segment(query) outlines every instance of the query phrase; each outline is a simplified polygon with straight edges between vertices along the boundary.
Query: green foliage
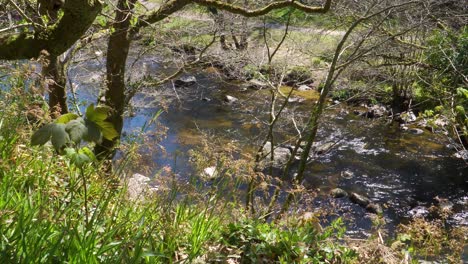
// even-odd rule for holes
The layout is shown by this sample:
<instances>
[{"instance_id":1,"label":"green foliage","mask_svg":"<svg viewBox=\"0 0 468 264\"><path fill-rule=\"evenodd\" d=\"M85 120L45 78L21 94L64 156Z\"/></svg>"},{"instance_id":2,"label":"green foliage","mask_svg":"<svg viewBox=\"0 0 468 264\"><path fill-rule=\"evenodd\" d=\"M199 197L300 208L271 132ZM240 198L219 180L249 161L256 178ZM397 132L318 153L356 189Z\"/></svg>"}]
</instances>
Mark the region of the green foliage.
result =
<instances>
[{"instance_id":1,"label":"green foliage","mask_svg":"<svg viewBox=\"0 0 468 264\"><path fill-rule=\"evenodd\" d=\"M421 86L419 101L427 101L432 103L432 105L428 105L425 110L434 110L434 112L445 115L457 129L459 134L466 137L468 136L468 117L466 113L468 110L468 92L466 76L468 76L468 28L466 26L458 31L446 30L440 30L434 31L428 39L427 48L424 53L425 62L430 66L423 70L421 74L424 80L419 85Z\"/></svg>"},{"instance_id":2,"label":"green foliage","mask_svg":"<svg viewBox=\"0 0 468 264\"><path fill-rule=\"evenodd\" d=\"M229 247L233 247L240 250L241 263L256 263L261 259L270 263L351 263L356 256L355 252L331 242L329 239L336 238L340 238L344 231L343 224L339 218L323 231L319 231L313 223L306 223L302 225L292 226L283 226L272 223L249 221L229 225L223 234L223 241Z\"/></svg>"},{"instance_id":3,"label":"green foliage","mask_svg":"<svg viewBox=\"0 0 468 264\"><path fill-rule=\"evenodd\" d=\"M90 142L99 143L103 137L109 140L119 137L111 122L106 121L109 112L109 108L100 106L95 108L92 103L87 109L85 119L82 118L75 114L71 113L63 115L56 119L55 122L45 125L34 133L31 139L31 145L43 145L51 140L53 146L57 151L61 151L66 146L74 145L78 147L82 140Z\"/></svg>"}]
</instances>

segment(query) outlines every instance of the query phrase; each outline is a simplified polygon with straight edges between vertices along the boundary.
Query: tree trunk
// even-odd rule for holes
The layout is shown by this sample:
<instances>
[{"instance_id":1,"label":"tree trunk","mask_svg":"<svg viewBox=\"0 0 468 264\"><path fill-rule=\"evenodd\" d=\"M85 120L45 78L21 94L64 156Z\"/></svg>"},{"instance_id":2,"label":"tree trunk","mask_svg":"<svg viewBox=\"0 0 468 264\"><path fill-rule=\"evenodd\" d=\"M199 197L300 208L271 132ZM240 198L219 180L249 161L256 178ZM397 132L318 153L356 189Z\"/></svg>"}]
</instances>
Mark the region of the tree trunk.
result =
<instances>
[{"instance_id":1,"label":"tree trunk","mask_svg":"<svg viewBox=\"0 0 468 264\"><path fill-rule=\"evenodd\" d=\"M48 64L44 64L42 72L48 87L49 97L49 103L50 111L55 117L61 114L68 113L66 89L66 78L64 72L64 64L62 64L57 56L51 55L47 57L48 61Z\"/></svg>"},{"instance_id":2,"label":"tree trunk","mask_svg":"<svg viewBox=\"0 0 468 264\"><path fill-rule=\"evenodd\" d=\"M111 109L110 115L108 119L113 125L120 136L123 126L123 115L125 107L125 78L126 62L131 41L130 34L130 22L132 18L131 10L132 11L136 0L119 0L117 5L115 21L112 33L109 38L108 44L106 69L107 71L107 89L105 92L105 102ZM96 154L102 158L106 158L111 159L115 154L114 148L119 138L112 140L104 139L102 143L96 147Z\"/></svg>"}]
</instances>

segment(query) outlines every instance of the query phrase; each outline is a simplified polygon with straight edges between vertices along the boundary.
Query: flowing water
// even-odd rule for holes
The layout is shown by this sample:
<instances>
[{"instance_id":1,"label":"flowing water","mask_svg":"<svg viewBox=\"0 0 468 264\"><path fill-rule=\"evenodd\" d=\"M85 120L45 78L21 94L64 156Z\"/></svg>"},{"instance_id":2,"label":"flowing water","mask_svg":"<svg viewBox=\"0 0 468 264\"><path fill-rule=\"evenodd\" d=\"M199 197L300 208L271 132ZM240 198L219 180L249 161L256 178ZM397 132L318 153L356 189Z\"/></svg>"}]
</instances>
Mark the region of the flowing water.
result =
<instances>
[{"instance_id":1,"label":"flowing water","mask_svg":"<svg viewBox=\"0 0 468 264\"><path fill-rule=\"evenodd\" d=\"M319 132L318 142L338 142L330 151L318 157L307 169L305 185L321 194L315 202L316 207L326 207L332 204L338 205L338 214L354 220L348 223L349 231L365 235L372 226L371 218L365 209L352 203L347 198L333 199L328 197L329 190L336 187L368 196L371 200L382 205L387 225L391 230L399 223L410 217L410 210L418 206L428 207L436 203L435 197L447 199L454 204L454 212L449 221L457 225L468 225L468 169L465 162L452 156L453 152L445 138L425 130L422 135L415 135L400 129L398 125L387 120L370 119L354 115L346 105L337 105L326 110ZM174 88L170 83L161 87L148 87L134 97L131 116L125 118L124 134L129 135L149 121L160 108L162 103L168 108L158 119L168 130L164 140L155 143L162 145L167 151L166 155L157 154L150 157L158 167L171 166L176 173L183 174L194 173L188 160L187 150L199 145L201 132L207 132L224 140L237 142L247 151L255 150L263 139L269 96L269 92L242 88L242 84L223 81L210 71L201 70L187 74L195 76L198 82L187 87ZM96 83L102 75L96 71L104 66L97 62L90 62L73 71L74 79L79 85L78 95L93 102L97 96ZM315 95L311 93L308 101L291 103L285 111L284 116L290 120L293 114L298 120L307 115ZM139 61L140 74L151 74L162 67L149 58ZM223 99L227 94L240 99L232 104L225 103ZM288 139L279 133L277 139ZM286 127L286 131L295 131L293 127Z\"/></svg>"}]
</instances>

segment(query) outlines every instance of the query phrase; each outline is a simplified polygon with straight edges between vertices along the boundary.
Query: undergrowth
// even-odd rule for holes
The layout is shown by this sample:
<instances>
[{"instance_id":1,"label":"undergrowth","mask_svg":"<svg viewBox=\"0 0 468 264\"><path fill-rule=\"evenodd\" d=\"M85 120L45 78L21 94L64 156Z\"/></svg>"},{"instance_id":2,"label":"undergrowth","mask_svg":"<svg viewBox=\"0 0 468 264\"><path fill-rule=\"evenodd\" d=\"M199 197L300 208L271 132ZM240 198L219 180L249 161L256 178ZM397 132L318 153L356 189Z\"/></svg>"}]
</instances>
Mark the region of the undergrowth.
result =
<instances>
[{"instance_id":1,"label":"undergrowth","mask_svg":"<svg viewBox=\"0 0 468 264\"><path fill-rule=\"evenodd\" d=\"M107 165L96 162L78 165L66 156L58 155L51 144L31 147L30 140L32 133L50 120L41 98L30 92L33 81L28 86L21 78L13 75L7 80L3 80L8 88L0 91L0 152L0 263L308 263L312 262L349 263L354 259L353 251L341 245L334 227L322 231L306 224L301 226L285 226L278 223L267 223L250 218L242 209L242 204L224 199L226 188L203 188L196 190L196 195L187 194L173 182L167 179L165 185L137 200L129 197L124 179L127 172L125 167L116 169L110 175L105 169ZM28 115L32 100L36 102L34 116Z\"/></svg>"}]
</instances>

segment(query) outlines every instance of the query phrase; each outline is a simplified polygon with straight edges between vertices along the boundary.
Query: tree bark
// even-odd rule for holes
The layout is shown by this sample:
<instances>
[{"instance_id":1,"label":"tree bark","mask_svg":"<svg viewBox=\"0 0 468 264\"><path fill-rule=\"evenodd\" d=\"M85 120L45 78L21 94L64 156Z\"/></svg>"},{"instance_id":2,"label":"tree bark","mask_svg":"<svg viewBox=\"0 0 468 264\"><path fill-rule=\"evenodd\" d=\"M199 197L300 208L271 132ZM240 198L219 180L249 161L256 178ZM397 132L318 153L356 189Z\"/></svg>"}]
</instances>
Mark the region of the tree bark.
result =
<instances>
[{"instance_id":1,"label":"tree bark","mask_svg":"<svg viewBox=\"0 0 468 264\"><path fill-rule=\"evenodd\" d=\"M115 20L116 21L113 26L113 30L109 38L108 44L106 68L107 72L107 89L105 92L105 103L111 108L111 112L108 118L120 136L123 126L123 115L125 108L125 78L126 62L131 41L130 22L132 18L132 12L136 0L119 0L117 6ZM114 147L118 139L110 140L104 139L102 143L96 146L96 154L102 158L112 158L115 154Z\"/></svg>"},{"instance_id":2,"label":"tree bark","mask_svg":"<svg viewBox=\"0 0 468 264\"><path fill-rule=\"evenodd\" d=\"M68 113L67 99L66 92L66 78L64 73L64 69L65 65L61 63L58 57L51 54L48 58L49 63L43 66L42 72L45 79L47 83L49 95L49 107L51 108L51 112L53 116L57 116L63 114Z\"/></svg>"},{"instance_id":3,"label":"tree bark","mask_svg":"<svg viewBox=\"0 0 468 264\"><path fill-rule=\"evenodd\" d=\"M42 50L46 50L49 54L57 56L63 53L73 45L78 39L84 35L102 9L101 3L96 0L67 0L62 7L63 15L56 23L43 27L39 27L33 32L25 32L18 34L13 33L1 38L0 39L0 59L7 60L13 60L38 58Z\"/></svg>"}]
</instances>

